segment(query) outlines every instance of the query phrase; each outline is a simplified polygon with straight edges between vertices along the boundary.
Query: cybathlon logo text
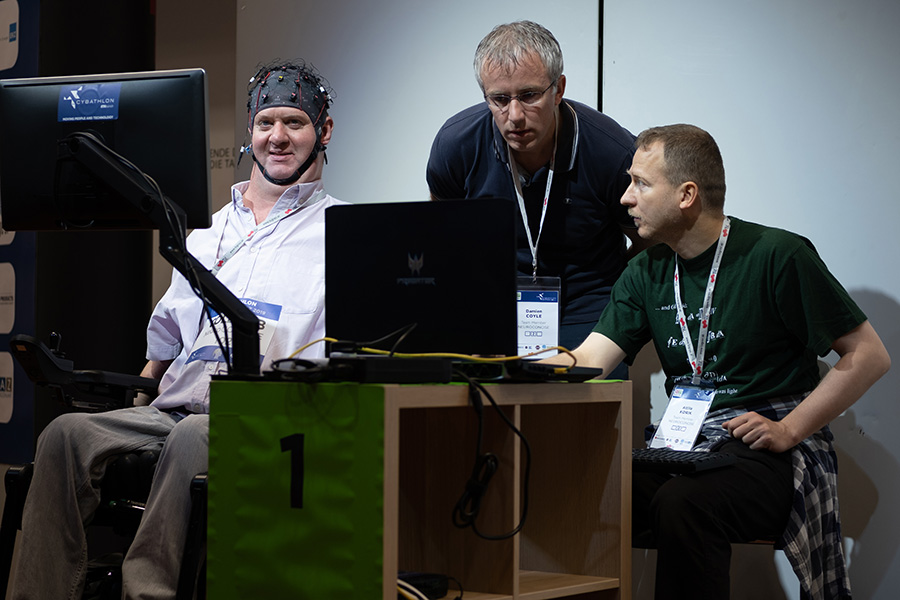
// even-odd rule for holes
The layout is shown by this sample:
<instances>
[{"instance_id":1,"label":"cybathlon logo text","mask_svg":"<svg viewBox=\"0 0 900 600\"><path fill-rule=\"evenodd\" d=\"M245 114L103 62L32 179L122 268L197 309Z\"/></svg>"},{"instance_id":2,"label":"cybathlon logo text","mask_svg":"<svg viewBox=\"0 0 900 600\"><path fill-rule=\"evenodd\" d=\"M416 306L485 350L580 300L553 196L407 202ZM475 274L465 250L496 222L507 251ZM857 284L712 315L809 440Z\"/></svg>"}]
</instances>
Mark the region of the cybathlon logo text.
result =
<instances>
[{"instance_id":1,"label":"cybathlon logo text","mask_svg":"<svg viewBox=\"0 0 900 600\"><path fill-rule=\"evenodd\" d=\"M58 110L58 120L62 122L96 120L114 120L118 118L119 103L121 87L121 83L102 83L104 84L69 86L61 86Z\"/></svg>"}]
</instances>

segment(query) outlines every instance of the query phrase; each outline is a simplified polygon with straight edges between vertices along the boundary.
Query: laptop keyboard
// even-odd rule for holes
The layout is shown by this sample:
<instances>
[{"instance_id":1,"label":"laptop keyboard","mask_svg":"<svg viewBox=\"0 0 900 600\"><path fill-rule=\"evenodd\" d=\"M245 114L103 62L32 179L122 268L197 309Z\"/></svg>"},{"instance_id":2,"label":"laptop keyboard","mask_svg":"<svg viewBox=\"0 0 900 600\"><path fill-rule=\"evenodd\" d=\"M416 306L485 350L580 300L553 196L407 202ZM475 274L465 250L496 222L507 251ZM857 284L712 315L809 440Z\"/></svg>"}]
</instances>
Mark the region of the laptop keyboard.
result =
<instances>
[{"instance_id":1,"label":"laptop keyboard","mask_svg":"<svg viewBox=\"0 0 900 600\"><path fill-rule=\"evenodd\" d=\"M669 448L634 448L632 455L632 472L643 472L681 474L692 473L732 465L735 461L735 456L727 453L699 451L680 451Z\"/></svg>"}]
</instances>

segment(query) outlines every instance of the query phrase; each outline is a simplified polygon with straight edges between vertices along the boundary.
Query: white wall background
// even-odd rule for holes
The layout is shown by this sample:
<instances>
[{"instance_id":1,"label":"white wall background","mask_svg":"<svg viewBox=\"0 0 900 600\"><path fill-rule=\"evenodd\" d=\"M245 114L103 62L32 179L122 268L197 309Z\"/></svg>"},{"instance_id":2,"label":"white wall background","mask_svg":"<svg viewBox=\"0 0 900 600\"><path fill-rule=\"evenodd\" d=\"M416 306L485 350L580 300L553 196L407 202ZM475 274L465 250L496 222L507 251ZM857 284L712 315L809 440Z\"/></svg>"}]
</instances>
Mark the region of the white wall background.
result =
<instances>
[{"instance_id":1,"label":"white wall background","mask_svg":"<svg viewBox=\"0 0 900 600\"><path fill-rule=\"evenodd\" d=\"M290 0L252 0L238 3L238 99L245 101L247 76L255 72L256 63L274 57L303 58L315 65L336 89L332 114L336 129L327 154L329 162L324 175L327 190L337 198L356 203L428 199L425 168L433 136L448 117L462 109L483 100L471 65L476 45L496 24L522 19L531 19L546 25L560 41L566 62L568 96L596 105L597 91L599 10L596 0L558 0L552 3L534 0L481 2L466 0L444 2L404 0L305 2ZM235 121L241 136L247 127L242 114ZM245 164L241 165L241 176L250 174Z\"/></svg>"},{"instance_id":2,"label":"white wall background","mask_svg":"<svg viewBox=\"0 0 900 600\"><path fill-rule=\"evenodd\" d=\"M894 0L767 0L731 4L714 0L605 0L604 110L635 133L657 123L691 122L706 128L719 140L725 160L729 188L726 207L730 214L799 232L813 240L832 269L869 316L893 355L900 356L900 279L898 275L900 198L896 179L900 133L900 43L894 31L900 23L900 4ZM336 88L334 137L324 178L332 195L353 202L425 200L424 169L433 135L447 116L481 99L470 65L476 44L495 24L525 18L541 22L557 35L565 52L568 96L595 105L598 67L598 3L584 0L550 2L534 0L482 2L467 0L441 3L410 0L303 2L288 0L249 0L237 3L237 87L240 106L246 96L245 80L260 60L302 57L314 63ZM900 437L894 434L900 419L897 400L899 366L833 424L841 465L840 491L852 582L856 599L894 599L900 586L900 517ZM780 585L770 548L754 548L751 558L736 548L734 598L796 598L796 584L788 572ZM635 422L642 422L661 406L653 358L643 355L636 370ZM647 598L652 577L652 559L635 554L636 598ZM245 128L243 109L234 118L239 132Z\"/></svg>"}]
</instances>

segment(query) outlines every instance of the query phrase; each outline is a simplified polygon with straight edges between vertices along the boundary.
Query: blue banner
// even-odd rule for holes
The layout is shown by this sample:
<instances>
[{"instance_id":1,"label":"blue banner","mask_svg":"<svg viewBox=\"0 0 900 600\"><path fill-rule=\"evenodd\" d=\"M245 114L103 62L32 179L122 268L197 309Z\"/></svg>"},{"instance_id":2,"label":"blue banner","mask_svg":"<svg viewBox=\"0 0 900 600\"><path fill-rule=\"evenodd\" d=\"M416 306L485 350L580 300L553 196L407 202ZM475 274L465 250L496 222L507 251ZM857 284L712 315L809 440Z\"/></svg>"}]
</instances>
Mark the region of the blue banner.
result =
<instances>
[{"instance_id":1,"label":"blue banner","mask_svg":"<svg viewBox=\"0 0 900 600\"><path fill-rule=\"evenodd\" d=\"M34 432L34 386L14 360L9 350L9 342L12 336L21 333L35 335L35 234L31 232L5 232L0 222L0 463L19 463L33 460ZM40 1L0 0L0 80L38 76L39 28Z\"/></svg>"}]
</instances>

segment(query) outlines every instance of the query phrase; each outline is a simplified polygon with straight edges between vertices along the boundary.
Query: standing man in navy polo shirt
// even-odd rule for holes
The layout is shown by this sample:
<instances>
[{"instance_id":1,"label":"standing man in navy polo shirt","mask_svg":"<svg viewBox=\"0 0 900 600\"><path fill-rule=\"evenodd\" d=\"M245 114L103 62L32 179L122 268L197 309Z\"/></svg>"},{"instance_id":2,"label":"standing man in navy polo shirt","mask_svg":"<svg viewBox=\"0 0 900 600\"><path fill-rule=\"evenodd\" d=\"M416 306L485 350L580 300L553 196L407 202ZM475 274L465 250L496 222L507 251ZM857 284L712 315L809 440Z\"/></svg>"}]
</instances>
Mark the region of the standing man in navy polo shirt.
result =
<instances>
[{"instance_id":1,"label":"standing man in navy polo shirt","mask_svg":"<svg viewBox=\"0 0 900 600\"><path fill-rule=\"evenodd\" d=\"M477 46L474 63L475 75L487 101L456 114L445 123L434 140L426 175L432 198L438 200L487 197L501 197L518 203L521 219L518 225L518 267L522 276L558 278L560 293L560 319L559 344L571 349L579 345L590 333L609 297L610 289L626 263L626 236L633 240L635 249L646 247L634 233L633 223L619 202L630 181L626 172L632 161L634 136L610 118L586 105L563 98L566 84L561 48L551 32L537 23L522 21L496 26Z\"/></svg>"}]
</instances>

